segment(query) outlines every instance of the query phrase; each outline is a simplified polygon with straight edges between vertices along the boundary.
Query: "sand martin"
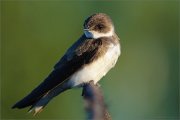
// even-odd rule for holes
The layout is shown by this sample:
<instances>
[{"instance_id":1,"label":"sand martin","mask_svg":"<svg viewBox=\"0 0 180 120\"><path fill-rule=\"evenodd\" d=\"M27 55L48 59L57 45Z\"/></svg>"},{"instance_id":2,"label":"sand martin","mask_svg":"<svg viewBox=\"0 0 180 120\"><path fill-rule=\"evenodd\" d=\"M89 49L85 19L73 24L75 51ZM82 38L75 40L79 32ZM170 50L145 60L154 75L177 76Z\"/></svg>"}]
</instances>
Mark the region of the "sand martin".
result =
<instances>
[{"instance_id":1,"label":"sand martin","mask_svg":"<svg viewBox=\"0 0 180 120\"><path fill-rule=\"evenodd\" d=\"M103 13L98 13L92 15L86 19L83 26L84 28L84 34L68 49L64 55L57 64L55 64L54 68L47 78L38 86L34 90L21 100L15 104L12 108L23 108L31 105L30 111L34 110L35 114L40 112L48 103L53 98L66 90L70 89L74 87L82 87L86 83L93 80L95 84L104 76L105 76L108 71L115 66L116 63L121 52L120 49L120 45L118 36L116 35L114 26L109 16Z\"/></svg>"}]
</instances>

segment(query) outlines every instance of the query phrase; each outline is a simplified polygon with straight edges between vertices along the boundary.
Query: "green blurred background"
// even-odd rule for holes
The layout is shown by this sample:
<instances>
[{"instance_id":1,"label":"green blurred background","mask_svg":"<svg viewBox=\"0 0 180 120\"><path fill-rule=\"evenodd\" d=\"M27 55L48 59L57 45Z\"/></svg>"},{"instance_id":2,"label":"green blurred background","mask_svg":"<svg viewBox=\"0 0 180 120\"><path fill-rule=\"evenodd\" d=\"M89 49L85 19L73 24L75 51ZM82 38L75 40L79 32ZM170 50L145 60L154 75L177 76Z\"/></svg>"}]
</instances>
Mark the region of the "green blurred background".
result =
<instances>
[{"instance_id":1,"label":"green blurred background","mask_svg":"<svg viewBox=\"0 0 180 120\"><path fill-rule=\"evenodd\" d=\"M178 119L179 109L179 67L179 54L178 49L179 45L178 41L179 33L179 10L179 1L169 0L164 1L162 0L144 1L140 0L116 1L77 1L30 1L31 0L7 1L3 0L1 3L1 76L1 119L46 119L77 120L86 118L83 105L83 100L81 96L81 89L76 89L70 90L60 95L50 102L43 112L35 117L26 113L28 109L18 110L12 110L11 106L27 94L43 80L49 73L52 70L53 66L60 58L70 45L74 43L83 33L83 21L91 14L99 12L107 13L111 17L114 22L117 33L121 39L122 53L116 67L109 72L100 82L108 108L114 120L162 120L166 119L170 120L174 120Z\"/></svg>"}]
</instances>

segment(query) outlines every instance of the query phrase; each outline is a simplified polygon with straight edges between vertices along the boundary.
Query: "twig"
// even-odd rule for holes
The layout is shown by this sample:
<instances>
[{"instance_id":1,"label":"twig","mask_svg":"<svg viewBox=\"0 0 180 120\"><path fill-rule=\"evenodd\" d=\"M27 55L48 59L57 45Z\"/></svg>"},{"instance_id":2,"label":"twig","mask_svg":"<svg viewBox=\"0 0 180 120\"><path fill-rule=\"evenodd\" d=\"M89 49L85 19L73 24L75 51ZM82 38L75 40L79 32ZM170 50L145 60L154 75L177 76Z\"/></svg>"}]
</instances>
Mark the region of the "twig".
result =
<instances>
[{"instance_id":1,"label":"twig","mask_svg":"<svg viewBox=\"0 0 180 120\"><path fill-rule=\"evenodd\" d=\"M90 82L84 85L83 90L82 96L83 96L85 103L85 109L87 113L87 119L94 120L112 120L110 115L108 111L104 102L103 96L99 86L94 84L93 80L92 82L91 80Z\"/></svg>"}]
</instances>

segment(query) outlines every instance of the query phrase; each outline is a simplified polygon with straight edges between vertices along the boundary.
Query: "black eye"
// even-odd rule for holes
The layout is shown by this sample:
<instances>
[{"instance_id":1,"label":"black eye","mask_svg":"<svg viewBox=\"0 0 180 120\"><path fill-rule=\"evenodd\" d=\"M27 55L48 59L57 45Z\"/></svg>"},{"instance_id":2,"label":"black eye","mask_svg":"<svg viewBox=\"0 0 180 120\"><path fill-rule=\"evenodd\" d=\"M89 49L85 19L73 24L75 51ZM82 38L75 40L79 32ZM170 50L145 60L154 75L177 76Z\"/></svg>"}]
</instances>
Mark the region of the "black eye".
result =
<instances>
[{"instance_id":1,"label":"black eye","mask_svg":"<svg viewBox=\"0 0 180 120\"><path fill-rule=\"evenodd\" d=\"M103 24L99 24L95 26L99 29L103 29L104 27L104 25Z\"/></svg>"}]
</instances>

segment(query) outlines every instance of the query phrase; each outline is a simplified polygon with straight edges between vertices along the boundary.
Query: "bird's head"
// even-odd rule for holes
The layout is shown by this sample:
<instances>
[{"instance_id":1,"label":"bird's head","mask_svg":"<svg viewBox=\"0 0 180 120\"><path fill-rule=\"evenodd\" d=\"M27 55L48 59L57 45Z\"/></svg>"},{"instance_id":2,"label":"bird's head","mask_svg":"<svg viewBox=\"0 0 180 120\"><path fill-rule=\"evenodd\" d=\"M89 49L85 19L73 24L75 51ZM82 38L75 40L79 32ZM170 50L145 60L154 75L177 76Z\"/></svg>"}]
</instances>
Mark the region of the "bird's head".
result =
<instances>
[{"instance_id":1,"label":"bird's head","mask_svg":"<svg viewBox=\"0 0 180 120\"><path fill-rule=\"evenodd\" d=\"M96 39L102 37L109 37L113 35L114 31L114 26L110 18L110 17L103 13L96 13L98 14L94 14L86 19L84 23L84 33L87 38L92 38Z\"/></svg>"}]
</instances>

